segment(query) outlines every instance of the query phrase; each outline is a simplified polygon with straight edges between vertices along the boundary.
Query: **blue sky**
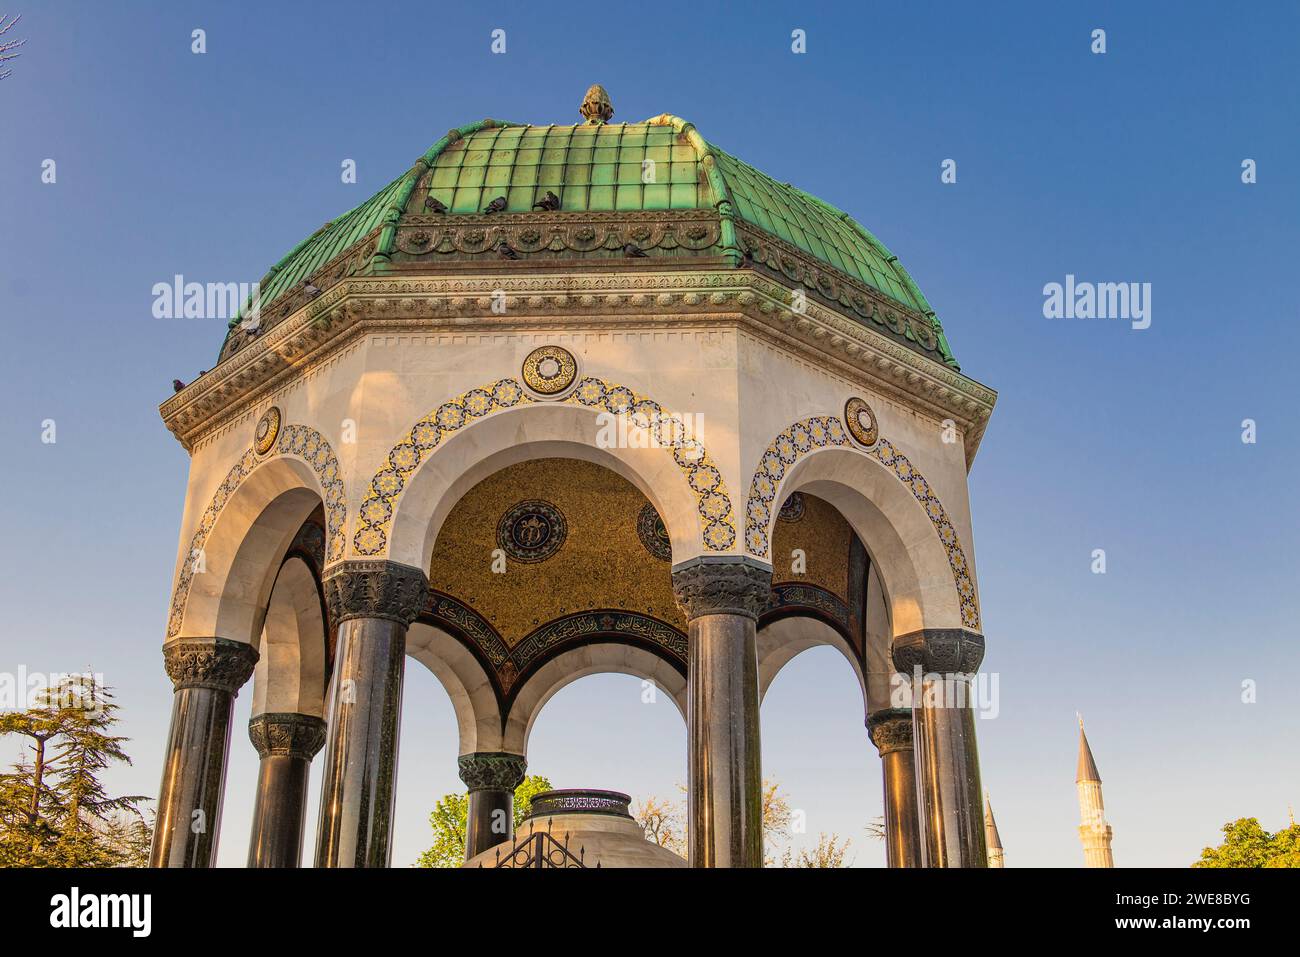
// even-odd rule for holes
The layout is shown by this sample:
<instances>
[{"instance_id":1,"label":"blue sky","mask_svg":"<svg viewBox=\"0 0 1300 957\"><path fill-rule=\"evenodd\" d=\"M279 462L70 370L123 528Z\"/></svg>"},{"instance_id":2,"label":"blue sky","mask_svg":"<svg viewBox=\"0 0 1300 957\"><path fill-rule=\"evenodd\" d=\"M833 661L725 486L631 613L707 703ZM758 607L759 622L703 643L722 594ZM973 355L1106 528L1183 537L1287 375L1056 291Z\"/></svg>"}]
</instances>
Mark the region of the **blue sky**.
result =
<instances>
[{"instance_id":1,"label":"blue sky","mask_svg":"<svg viewBox=\"0 0 1300 957\"><path fill-rule=\"evenodd\" d=\"M666 1L654 4L39 3L16 30L29 41L0 88L0 317L8 342L0 354L0 498L5 538L0 671L101 670L117 689L136 766L110 776L118 789L155 794L171 698L159 656L188 461L155 412L175 376L187 380L216 361L221 321L153 319L151 286L178 273L204 281L254 281L300 239L390 181L449 128L487 116L532 123L571 122L587 85L604 83L622 120L676 112L726 150L851 212L897 253L939 312L963 371L1001 393L971 477L976 553L988 647L984 668L1000 673L1001 715L979 723L981 761L1011 865L1078 866L1074 712L1083 711L1103 779L1117 865L1187 865L1227 819L1251 815L1276 828L1300 799L1295 694L1297 616L1294 381L1298 309L1293 283L1300 217L1296 4L883 4L706 6ZM764 769L808 815L809 829L852 837L856 864L881 864L882 850L862 830L880 812L880 775L851 671L832 650L803 654L780 675L763 707ZM548 704L534 731L531 764L561 786L600 786L670 796L685 777L684 725L671 705L641 706L635 679L598 675L569 686ZM408 669L395 864L409 864L426 844L425 819L436 795L457 789L453 712L437 682L416 665ZM1089 281L1152 283L1152 325L1043 318L1043 286L1070 274ZM243 732L251 694L239 700L220 862L238 865L245 855L256 758ZM207 30L207 54L189 52L194 28ZM1107 30L1107 53L1090 53L1092 29ZM507 54L488 52L495 28L506 29ZM340 183L342 160L357 161L357 184ZM957 183L939 182L944 159L957 160ZM807 53L791 53L791 30L806 30ZM1244 418L1257 421L1258 443L1241 443ZM1256 185L1240 182L1244 158L1258 164ZM57 161L57 184L40 182L44 159ZM1090 572L1095 548L1107 551L1107 574ZM41 443L43 420L56 420L57 443ZM1259 683L1256 703L1240 701L1246 679Z\"/></svg>"}]
</instances>

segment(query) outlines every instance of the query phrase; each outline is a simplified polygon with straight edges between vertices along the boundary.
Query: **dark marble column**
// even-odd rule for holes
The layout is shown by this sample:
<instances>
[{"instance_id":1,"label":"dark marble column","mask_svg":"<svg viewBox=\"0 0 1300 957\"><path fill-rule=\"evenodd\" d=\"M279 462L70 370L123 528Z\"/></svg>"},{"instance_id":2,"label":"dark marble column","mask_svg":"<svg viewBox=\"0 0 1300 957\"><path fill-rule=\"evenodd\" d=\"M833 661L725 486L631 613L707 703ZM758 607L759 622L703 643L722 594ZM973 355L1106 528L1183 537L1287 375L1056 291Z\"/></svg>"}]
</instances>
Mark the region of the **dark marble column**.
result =
<instances>
[{"instance_id":1,"label":"dark marble column","mask_svg":"<svg viewBox=\"0 0 1300 957\"><path fill-rule=\"evenodd\" d=\"M913 718L910 709L885 709L871 714L867 722L868 733L881 758L884 784L885 833L888 867L922 867L913 740Z\"/></svg>"},{"instance_id":2,"label":"dark marble column","mask_svg":"<svg viewBox=\"0 0 1300 957\"><path fill-rule=\"evenodd\" d=\"M387 867L390 861L392 822L407 629L426 600L428 586L425 574L416 568L386 561L342 562L324 582L332 622L339 622L338 645L329 698L329 725L323 773L316 859L316 867Z\"/></svg>"},{"instance_id":3,"label":"dark marble column","mask_svg":"<svg viewBox=\"0 0 1300 957\"><path fill-rule=\"evenodd\" d=\"M928 629L895 638L892 652L895 669L911 678L911 686L918 806L924 867L987 867L987 859L976 739L972 678L984 655L984 637L962 629Z\"/></svg>"},{"instance_id":4,"label":"dark marble column","mask_svg":"<svg viewBox=\"0 0 1300 957\"><path fill-rule=\"evenodd\" d=\"M167 643L163 650L166 671L174 684L173 712L163 770L150 863L154 867L209 867L215 864L234 697L251 675L259 653L249 644L218 638L184 638Z\"/></svg>"},{"instance_id":5,"label":"dark marble column","mask_svg":"<svg viewBox=\"0 0 1300 957\"><path fill-rule=\"evenodd\" d=\"M688 621L688 859L691 867L761 867L763 862L761 774L756 636L756 620L770 598L771 568L746 559L699 557L673 569L674 594Z\"/></svg>"},{"instance_id":6,"label":"dark marble column","mask_svg":"<svg viewBox=\"0 0 1300 957\"><path fill-rule=\"evenodd\" d=\"M515 790L524 779L527 764L524 756L503 752L478 752L458 757L459 773L468 790L468 811L466 833L466 859L509 840L514 830L513 814Z\"/></svg>"},{"instance_id":7,"label":"dark marble column","mask_svg":"<svg viewBox=\"0 0 1300 957\"><path fill-rule=\"evenodd\" d=\"M247 867L295 868L300 866L307 805L307 790L311 760L324 744L327 723L321 718L299 713L265 713L252 718L249 723L249 736L260 757L259 773Z\"/></svg>"}]
</instances>

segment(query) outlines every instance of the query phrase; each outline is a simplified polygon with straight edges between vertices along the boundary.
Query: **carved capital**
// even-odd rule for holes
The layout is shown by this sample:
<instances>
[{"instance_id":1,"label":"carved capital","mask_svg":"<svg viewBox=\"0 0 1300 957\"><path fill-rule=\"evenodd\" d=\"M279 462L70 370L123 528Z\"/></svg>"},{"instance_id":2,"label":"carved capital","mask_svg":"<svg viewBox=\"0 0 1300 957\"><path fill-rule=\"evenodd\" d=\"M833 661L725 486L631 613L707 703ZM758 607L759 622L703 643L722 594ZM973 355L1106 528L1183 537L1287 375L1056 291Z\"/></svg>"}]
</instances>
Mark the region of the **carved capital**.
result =
<instances>
[{"instance_id":1,"label":"carved capital","mask_svg":"<svg viewBox=\"0 0 1300 957\"><path fill-rule=\"evenodd\" d=\"M764 565L744 559L714 559L702 557L681 564L671 572L675 599L688 620L714 614L736 614L756 620L767 606L771 592L771 569Z\"/></svg>"},{"instance_id":2,"label":"carved capital","mask_svg":"<svg viewBox=\"0 0 1300 957\"><path fill-rule=\"evenodd\" d=\"M424 572L417 568L389 561L351 561L338 564L323 582L332 623L337 623L356 618L373 618L393 620L408 626L417 617L427 598L428 582Z\"/></svg>"},{"instance_id":3,"label":"carved capital","mask_svg":"<svg viewBox=\"0 0 1300 957\"><path fill-rule=\"evenodd\" d=\"M524 756L502 752L477 752L458 757L459 775L469 791L491 790L514 791L524 779L527 763Z\"/></svg>"},{"instance_id":4,"label":"carved capital","mask_svg":"<svg viewBox=\"0 0 1300 957\"><path fill-rule=\"evenodd\" d=\"M249 736L261 759L271 755L280 755L298 758L310 761L325 743L327 725L323 719L300 713L265 713L251 718L248 728Z\"/></svg>"},{"instance_id":5,"label":"carved capital","mask_svg":"<svg viewBox=\"0 0 1300 957\"><path fill-rule=\"evenodd\" d=\"M867 721L867 728L870 739L882 757L886 754L898 751L911 750L913 746L913 727L912 714L909 709L886 709L869 714Z\"/></svg>"},{"instance_id":6,"label":"carved capital","mask_svg":"<svg viewBox=\"0 0 1300 957\"><path fill-rule=\"evenodd\" d=\"M983 636L969 630L955 628L951 629L925 629L895 638L892 647L893 666L901 673L910 675L918 665L924 673L953 674L972 674L977 670L984 656L985 641Z\"/></svg>"},{"instance_id":7,"label":"carved capital","mask_svg":"<svg viewBox=\"0 0 1300 957\"><path fill-rule=\"evenodd\" d=\"M234 695L252 674L259 657L258 651L249 644L221 638L183 638L165 644L163 648L165 668L177 691L187 688L205 688L222 691Z\"/></svg>"}]
</instances>

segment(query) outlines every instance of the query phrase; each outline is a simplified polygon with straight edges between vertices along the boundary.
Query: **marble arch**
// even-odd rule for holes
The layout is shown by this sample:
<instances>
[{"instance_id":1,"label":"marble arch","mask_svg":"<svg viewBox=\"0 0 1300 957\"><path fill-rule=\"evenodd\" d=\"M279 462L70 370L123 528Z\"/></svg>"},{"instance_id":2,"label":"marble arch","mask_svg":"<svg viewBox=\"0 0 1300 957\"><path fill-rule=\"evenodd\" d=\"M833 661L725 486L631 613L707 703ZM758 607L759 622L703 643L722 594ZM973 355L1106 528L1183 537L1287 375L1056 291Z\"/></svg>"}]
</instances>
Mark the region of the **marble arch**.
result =
<instances>
[{"instance_id":1,"label":"marble arch","mask_svg":"<svg viewBox=\"0 0 1300 957\"><path fill-rule=\"evenodd\" d=\"M797 422L780 433L762 457L751 482L746 511L746 551L758 558L770 561L770 541L778 510L771 506L796 491L807 491L835 505L865 544L884 581L896 636L928 628L963 627L979 630L980 619L968 563L956 531L927 481L893 445L883 438L869 451L854 446L837 417L815 417Z\"/></svg>"},{"instance_id":2,"label":"marble arch","mask_svg":"<svg viewBox=\"0 0 1300 957\"><path fill-rule=\"evenodd\" d=\"M386 458L386 465L374 476L360 510L352 547L358 556L386 555L389 560L420 568L426 567L443 520L462 494L487 475L516 462L548 456L581 458L609 468L635 485L657 509L668 530L675 555L685 560L706 552L726 552L737 538L731 500L724 480L701 442L685 448L600 446L599 438L608 414L661 406L628 388L587 377L566 398L556 401L536 401L513 379L503 379L450 400L419 421Z\"/></svg>"}]
</instances>

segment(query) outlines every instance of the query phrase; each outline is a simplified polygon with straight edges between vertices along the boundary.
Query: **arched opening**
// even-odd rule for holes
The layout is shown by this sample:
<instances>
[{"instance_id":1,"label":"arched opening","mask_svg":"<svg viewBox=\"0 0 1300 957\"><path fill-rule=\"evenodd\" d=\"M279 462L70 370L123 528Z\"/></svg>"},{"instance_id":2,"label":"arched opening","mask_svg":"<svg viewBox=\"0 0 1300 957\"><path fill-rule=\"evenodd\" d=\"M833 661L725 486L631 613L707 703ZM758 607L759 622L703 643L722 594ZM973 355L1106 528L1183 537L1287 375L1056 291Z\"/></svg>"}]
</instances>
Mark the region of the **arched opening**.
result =
<instances>
[{"instance_id":1,"label":"arched opening","mask_svg":"<svg viewBox=\"0 0 1300 957\"><path fill-rule=\"evenodd\" d=\"M883 816L881 764L863 726L863 687L841 651L829 642L808 646L793 655L770 681L761 704L762 765L765 782L778 785L791 811L790 826L774 841L765 841L765 855L779 866L787 851L795 863L801 851L812 855L823 837L847 843L842 866L865 867L885 866L885 846L868 829Z\"/></svg>"},{"instance_id":2,"label":"arched opening","mask_svg":"<svg viewBox=\"0 0 1300 957\"><path fill-rule=\"evenodd\" d=\"M529 772L547 777L556 788L597 788L621 791L632 796L634 811L643 809L650 798L671 807L677 836L685 838L685 786L688 778L685 721L679 700L666 689L655 687L652 679L635 674L631 668L619 674L605 668L572 678L552 690L533 713L528 741Z\"/></svg>"}]
</instances>

